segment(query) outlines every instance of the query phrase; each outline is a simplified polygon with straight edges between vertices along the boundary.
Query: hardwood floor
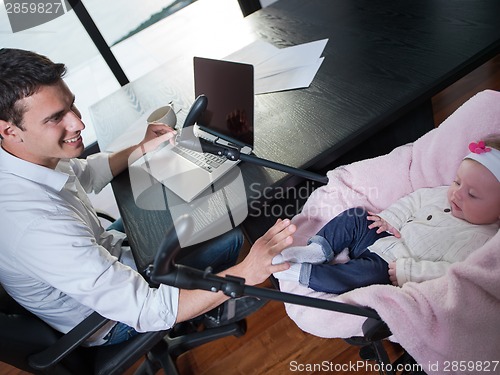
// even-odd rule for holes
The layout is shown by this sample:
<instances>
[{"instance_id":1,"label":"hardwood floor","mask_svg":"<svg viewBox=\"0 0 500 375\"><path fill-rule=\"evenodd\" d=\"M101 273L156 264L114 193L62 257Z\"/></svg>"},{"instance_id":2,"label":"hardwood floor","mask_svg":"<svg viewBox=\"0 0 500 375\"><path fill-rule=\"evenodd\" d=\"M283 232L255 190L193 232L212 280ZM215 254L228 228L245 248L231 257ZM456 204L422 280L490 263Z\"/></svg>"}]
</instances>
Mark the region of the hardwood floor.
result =
<instances>
[{"instance_id":1,"label":"hardwood floor","mask_svg":"<svg viewBox=\"0 0 500 375\"><path fill-rule=\"evenodd\" d=\"M434 122L437 126L451 114L462 104L475 94L486 89L500 90L500 54L499 54L463 78L450 86L437 95L432 99L434 114Z\"/></svg>"},{"instance_id":2,"label":"hardwood floor","mask_svg":"<svg viewBox=\"0 0 500 375\"><path fill-rule=\"evenodd\" d=\"M214 375L227 374L234 375L287 374L294 372L293 361L302 364L349 364L359 361L358 349L338 339L324 339L304 333L287 317L282 303L271 301L262 309L248 318L248 331L242 338L230 337L216 341L193 350L181 356L177 362L180 375ZM435 123L439 124L464 102L474 94L485 89L500 90L500 55L497 56L461 80L434 97L433 102ZM28 374L0 362L0 375L23 375ZM400 350L397 346L387 342L387 349L393 357ZM299 372L306 374L315 374L321 372L313 370ZM331 371L337 374L347 374L353 371ZM357 373L378 374L374 371L360 371ZM125 375L132 374L134 369L130 369Z\"/></svg>"}]
</instances>

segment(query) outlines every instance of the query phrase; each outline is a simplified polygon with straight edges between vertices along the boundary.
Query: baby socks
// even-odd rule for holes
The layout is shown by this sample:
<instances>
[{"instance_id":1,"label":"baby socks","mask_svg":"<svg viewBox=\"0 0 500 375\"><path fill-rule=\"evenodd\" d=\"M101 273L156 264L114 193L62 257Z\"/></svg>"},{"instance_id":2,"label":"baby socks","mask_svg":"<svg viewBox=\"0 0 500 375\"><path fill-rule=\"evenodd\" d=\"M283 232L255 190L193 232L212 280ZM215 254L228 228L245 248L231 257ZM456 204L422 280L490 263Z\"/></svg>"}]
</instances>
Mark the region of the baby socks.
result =
<instances>
[{"instance_id":1,"label":"baby socks","mask_svg":"<svg viewBox=\"0 0 500 375\"><path fill-rule=\"evenodd\" d=\"M300 246L290 247L284 250L273 258L272 264L280 264L286 262L290 262L290 269L283 271L274 273L273 276L280 280L300 282L301 284L308 285L311 268L311 264L319 264L331 261L333 257L333 252L330 250L325 250L320 244L312 242L306 246Z\"/></svg>"},{"instance_id":2,"label":"baby socks","mask_svg":"<svg viewBox=\"0 0 500 375\"><path fill-rule=\"evenodd\" d=\"M276 261L273 258L273 264L276 264L285 262L300 263L304 263L319 264L331 261L333 258L333 252L329 249L325 249L318 243L313 242L305 246L300 246L290 247L283 250L280 254L275 257ZM277 257L281 256L281 258Z\"/></svg>"},{"instance_id":3,"label":"baby socks","mask_svg":"<svg viewBox=\"0 0 500 375\"><path fill-rule=\"evenodd\" d=\"M273 274L277 279L287 281L292 281L299 282L300 277L300 273L302 264L298 263L290 263L290 268L284 271L278 272L276 272Z\"/></svg>"}]
</instances>

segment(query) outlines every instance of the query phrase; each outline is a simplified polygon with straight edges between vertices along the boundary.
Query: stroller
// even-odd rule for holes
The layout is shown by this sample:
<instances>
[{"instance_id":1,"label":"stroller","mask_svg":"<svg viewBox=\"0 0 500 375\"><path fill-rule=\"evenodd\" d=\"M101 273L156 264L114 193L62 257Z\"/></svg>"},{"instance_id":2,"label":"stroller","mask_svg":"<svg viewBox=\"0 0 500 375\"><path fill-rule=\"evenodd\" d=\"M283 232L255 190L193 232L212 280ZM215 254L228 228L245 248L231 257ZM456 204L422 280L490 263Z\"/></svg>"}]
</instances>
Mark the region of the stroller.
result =
<instances>
[{"instance_id":1,"label":"stroller","mask_svg":"<svg viewBox=\"0 0 500 375\"><path fill-rule=\"evenodd\" d=\"M155 271L157 282L183 287L222 291L232 297L251 295L285 302L288 315L302 330L321 337L339 337L354 345L360 345L362 358L376 360L381 373L439 374L448 371L456 373L472 373L485 365L491 369L498 365L499 335L492 334L491 327L499 327L500 290L500 273L498 268L500 263L500 234L498 234L464 261L453 265L444 277L418 284L410 282L401 288L385 285L373 285L338 296L315 292L296 283L281 282L279 291L244 286L244 280L220 279L208 273L193 272L174 265L175 251L167 251ZM329 220L345 209L359 205L376 212L383 209L401 197L419 188L448 185L453 181L458 164L468 152L468 144L500 130L500 92L486 90L473 97L438 127L411 144L401 146L384 156L355 163L330 171L328 184L318 189L310 196L301 213L292 220L299 227L295 235L295 243L302 244ZM392 364L380 341L386 338L399 343L406 352ZM166 248L175 248L175 244L169 244Z\"/></svg>"},{"instance_id":2,"label":"stroller","mask_svg":"<svg viewBox=\"0 0 500 375\"><path fill-rule=\"evenodd\" d=\"M315 292L296 283L280 282L280 289L285 292L316 298L370 307L376 311L389 328L393 335L390 339L399 343L423 368L427 374L441 374L448 370L454 373L472 373L479 372L478 364L494 365L499 358L500 336L494 328L500 326L500 288L500 251L500 232L463 262L453 264L444 277L420 283L409 283L400 288L384 285L375 285L355 290L339 296ZM439 126L412 143L397 148L387 155L351 164L328 172L329 183L315 191L308 199L301 213L292 220L298 227L294 242L302 245L333 217L347 208L362 206L377 213L401 197L419 188L448 185L453 181L457 167L468 151L468 143L482 139L487 135L500 132L500 92L487 90L477 94L466 102ZM346 338L362 335L361 328L365 319L326 310L312 310L301 305L286 304L287 314L302 330L317 336ZM463 366L469 360L472 367Z\"/></svg>"}]
</instances>

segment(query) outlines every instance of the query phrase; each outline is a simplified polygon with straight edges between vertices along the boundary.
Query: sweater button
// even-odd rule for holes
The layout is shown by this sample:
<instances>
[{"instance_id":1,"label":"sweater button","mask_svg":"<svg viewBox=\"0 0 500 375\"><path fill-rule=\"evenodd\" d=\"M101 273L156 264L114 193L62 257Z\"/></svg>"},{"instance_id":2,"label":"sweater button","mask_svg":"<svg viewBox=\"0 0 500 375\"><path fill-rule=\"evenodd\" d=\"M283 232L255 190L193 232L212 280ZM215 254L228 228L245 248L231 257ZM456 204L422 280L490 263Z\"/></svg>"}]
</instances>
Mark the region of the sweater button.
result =
<instances>
[{"instance_id":1,"label":"sweater button","mask_svg":"<svg viewBox=\"0 0 500 375\"><path fill-rule=\"evenodd\" d=\"M427 218L427 220L431 220L432 219L432 215L429 215Z\"/></svg>"}]
</instances>

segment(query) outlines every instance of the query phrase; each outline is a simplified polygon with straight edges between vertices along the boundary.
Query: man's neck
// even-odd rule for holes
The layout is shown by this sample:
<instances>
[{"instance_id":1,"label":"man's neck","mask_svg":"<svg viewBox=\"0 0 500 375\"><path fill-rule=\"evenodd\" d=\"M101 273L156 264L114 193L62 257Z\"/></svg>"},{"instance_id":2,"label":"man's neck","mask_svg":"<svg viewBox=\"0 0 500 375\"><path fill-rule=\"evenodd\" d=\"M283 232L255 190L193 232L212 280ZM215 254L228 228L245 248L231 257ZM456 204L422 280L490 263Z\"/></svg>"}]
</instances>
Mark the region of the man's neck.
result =
<instances>
[{"instance_id":1,"label":"man's neck","mask_svg":"<svg viewBox=\"0 0 500 375\"><path fill-rule=\"evenodd\" d=\"M60 160L60 159L56 158L52 158L42 161L38 160L35 156L29 153L24 153L10 147L8 143L2 141L0 144L0 147L6 152L15 157L31 163L35 164L51 169L55 169Z\"/></svg>"}]
</instances>

